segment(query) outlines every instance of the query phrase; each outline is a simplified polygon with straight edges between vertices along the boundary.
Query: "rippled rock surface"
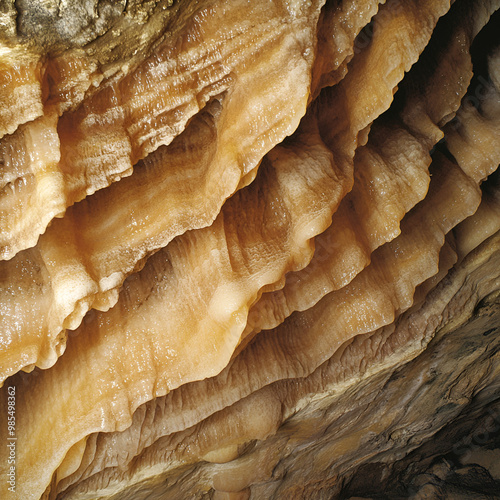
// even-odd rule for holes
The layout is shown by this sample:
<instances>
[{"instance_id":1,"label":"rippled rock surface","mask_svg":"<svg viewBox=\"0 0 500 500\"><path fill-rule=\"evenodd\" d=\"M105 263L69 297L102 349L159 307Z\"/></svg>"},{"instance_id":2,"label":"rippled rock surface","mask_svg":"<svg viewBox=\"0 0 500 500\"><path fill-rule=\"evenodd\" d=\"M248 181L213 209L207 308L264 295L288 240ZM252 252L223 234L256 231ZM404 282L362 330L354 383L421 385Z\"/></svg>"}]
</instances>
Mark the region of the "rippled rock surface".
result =
<instances>
[{"instance_id":1,"label":"rippled rock surface","mask_svg":"<svg viewBox=\"0 0 500 500\"><path fill-rule=\"evenodd\" d=\"M500 70L500 0L321 1L155 0L66 2L23 0L0 3L0 259L1 497L17 499L192 499L475 498L500 492L499 447L495 425L500 426Z\"/></svg>"}]
</instances>

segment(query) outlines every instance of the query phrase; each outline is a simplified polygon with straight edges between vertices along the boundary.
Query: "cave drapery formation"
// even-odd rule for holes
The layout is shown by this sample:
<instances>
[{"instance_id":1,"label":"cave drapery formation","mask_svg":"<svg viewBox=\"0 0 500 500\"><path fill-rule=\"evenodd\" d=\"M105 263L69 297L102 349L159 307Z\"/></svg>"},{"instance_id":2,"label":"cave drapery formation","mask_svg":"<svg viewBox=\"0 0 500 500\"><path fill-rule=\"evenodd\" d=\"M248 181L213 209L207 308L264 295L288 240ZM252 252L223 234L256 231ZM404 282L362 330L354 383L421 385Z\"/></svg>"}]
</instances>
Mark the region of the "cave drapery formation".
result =
<instances>
[{"instance_id":1,"label":"cave drapery formation","mask_svg":"<svg viewBox=\"0 0 500 500\"><path fill-rule=\"evenodd\" d=\"M500 290L500 0L253 0L101 0L67 1L3 0L0 4L0 256L1 497L17 499L181 499L484 498L499 498L500 486Z\"/></svg>"}]
</instances>

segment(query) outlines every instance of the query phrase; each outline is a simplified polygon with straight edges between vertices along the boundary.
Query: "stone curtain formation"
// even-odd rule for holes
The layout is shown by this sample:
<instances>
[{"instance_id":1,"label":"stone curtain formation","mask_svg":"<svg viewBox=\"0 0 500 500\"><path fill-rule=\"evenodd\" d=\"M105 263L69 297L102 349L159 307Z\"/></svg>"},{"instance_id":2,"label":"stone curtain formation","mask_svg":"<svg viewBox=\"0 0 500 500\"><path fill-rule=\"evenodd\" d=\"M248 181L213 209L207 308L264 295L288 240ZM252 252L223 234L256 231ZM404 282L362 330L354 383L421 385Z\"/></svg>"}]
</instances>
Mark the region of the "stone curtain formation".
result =
<instances>
[{"instance_id":1,"label":"stone curtain formation","mask_svg":"<svg viewBox=\"0 0 500 500\"><path fill-rule=\"evenodd\" d=\"M0 5L0 447L1 497L9 499L324 499L374 496L428 498L472 498L500 490L500 444L487 429L487 454L474 447L475 426L500 425L500 177L500 0L279 1L205 0L60 1L4 0Z\"/></svg>"}]
</instances>

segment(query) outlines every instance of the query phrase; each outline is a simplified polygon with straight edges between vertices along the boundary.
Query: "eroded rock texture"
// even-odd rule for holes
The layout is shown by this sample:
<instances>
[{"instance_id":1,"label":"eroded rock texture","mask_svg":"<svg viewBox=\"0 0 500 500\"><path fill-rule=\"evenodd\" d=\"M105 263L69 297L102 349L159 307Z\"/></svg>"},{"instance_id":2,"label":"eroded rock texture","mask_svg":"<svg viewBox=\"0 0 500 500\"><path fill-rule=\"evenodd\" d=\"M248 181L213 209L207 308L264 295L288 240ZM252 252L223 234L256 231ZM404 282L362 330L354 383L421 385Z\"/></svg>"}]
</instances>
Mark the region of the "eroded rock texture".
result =
<instances>
[{"instance_id":1,"label":"eroded rock texture","mask_svg":"<svg viewBox=\"0 0 500 500\"><path fill-rule=\"evenodd\" d=\"M365 0L187 1L157 0L67 2L23 0L0 3L0 264L1 498L26 499L176 499L497 498L500 493L499 447L500 383L500 71L500 0Z\"/></svg>"}]
</instances>

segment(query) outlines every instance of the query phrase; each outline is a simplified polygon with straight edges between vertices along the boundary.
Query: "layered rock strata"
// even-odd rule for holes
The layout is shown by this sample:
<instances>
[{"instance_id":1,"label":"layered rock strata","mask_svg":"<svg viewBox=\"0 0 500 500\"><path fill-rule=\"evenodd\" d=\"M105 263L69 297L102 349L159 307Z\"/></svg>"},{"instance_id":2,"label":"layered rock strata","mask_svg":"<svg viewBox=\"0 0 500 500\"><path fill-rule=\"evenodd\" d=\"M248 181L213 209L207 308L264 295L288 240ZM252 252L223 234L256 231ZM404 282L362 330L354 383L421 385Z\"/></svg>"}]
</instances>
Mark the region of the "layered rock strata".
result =
<instances>
[{"instance_id":1,"label":"layered rock strata","mask_svg":"<svg viewBox=\"0 0 500 500\"><path fill-rule=\"evenodd\" d=\"M491 436L486 456L471 448L472 420L498 414L500 305L500 52L498 0L279 1L271 2L216 1L38 2L27 0L0 5L0 180L0 314L1 442L0 464L2 497L19 499L162 498L265 499L396 498L438 498L443 495L490 495L500 482L493 458L499 445Z\"/></svg>"}]
</instances>

